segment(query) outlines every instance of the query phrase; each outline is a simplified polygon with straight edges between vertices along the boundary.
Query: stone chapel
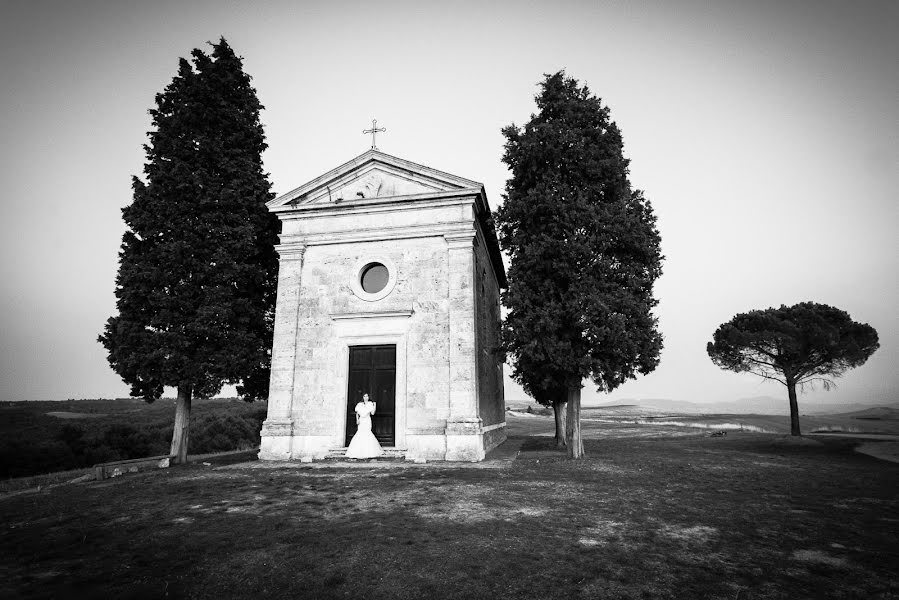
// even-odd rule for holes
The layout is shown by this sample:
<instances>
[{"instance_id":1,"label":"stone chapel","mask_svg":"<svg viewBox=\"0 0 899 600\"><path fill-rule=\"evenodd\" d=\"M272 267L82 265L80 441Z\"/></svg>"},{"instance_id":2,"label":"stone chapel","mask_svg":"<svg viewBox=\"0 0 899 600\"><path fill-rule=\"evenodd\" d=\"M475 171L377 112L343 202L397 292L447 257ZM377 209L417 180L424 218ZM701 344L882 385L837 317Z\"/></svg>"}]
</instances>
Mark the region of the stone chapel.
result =
<instances>
[{"instance_id":1,"label":"stone chapel","mask_svg":"<svg viewBox=\"0 0 899 600\"><path fill-rule=\"evenodd\" d=\"M498 350L500 325L500 289L507 283L484 185L386 154L374 148L267 204L281 221L280 258L268 414L261 431L260 459L309 461L341 454L357 429L353 409L365 392L377 403L372 429L388 455L413 460L479 461L506 438L501 354Z\"/></svg>"}]
</instances>

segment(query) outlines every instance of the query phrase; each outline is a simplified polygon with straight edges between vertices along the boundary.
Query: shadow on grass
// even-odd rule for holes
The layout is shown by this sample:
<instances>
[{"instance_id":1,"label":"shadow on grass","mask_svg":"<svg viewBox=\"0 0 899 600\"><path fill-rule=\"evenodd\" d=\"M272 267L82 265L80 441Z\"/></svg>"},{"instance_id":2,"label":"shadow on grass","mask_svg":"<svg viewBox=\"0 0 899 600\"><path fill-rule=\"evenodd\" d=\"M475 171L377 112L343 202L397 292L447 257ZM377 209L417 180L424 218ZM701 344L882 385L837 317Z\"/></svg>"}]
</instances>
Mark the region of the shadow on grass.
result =
<instances>
[{"instance_id":1,"label":"shadow on grass","mask_svg":"<svg viewBox=\"0 0 899 600\"><path fill-rule=\"evenodd\" d=\"M845 443L787 444L772 436L739 434L722 436L587 439L585 461L569 461L546 436L524 439L518 458L506 468L494 470L396 467L391 469L293 468L266 470L200 463L0 500L0 554L4 571L0 596L16 597L367 598L706 598L888 598L899 592L899 563L895 541L899 535L899 507L895 487L899 466L856 455Z\"/></svg>"}]
</instances>

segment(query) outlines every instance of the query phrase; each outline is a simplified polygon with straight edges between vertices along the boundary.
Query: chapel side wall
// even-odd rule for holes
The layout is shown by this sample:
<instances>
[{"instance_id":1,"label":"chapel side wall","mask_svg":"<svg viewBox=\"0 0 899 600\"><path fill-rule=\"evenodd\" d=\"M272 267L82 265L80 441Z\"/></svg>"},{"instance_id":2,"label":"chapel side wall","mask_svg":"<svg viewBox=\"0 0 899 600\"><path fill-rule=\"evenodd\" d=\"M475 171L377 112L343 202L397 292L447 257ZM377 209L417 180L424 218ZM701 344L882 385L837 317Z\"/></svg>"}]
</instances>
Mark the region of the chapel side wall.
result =
<instances>
[{"instance_id":1,"label":"chapel side wall","mask_svg":"<svg viewBox=\"0 0 899 600\"><path fill-rule=\"evenodd\" d=\"M478 292L476 296L476 329L479 411L483 427L505 423L505 410L501 355L499 351L500 341L500 288L482 237L475 250L476 266L476 283ZM488 431L484 436L493 438L499 435ZM497 445L485 439L488 448Z\"/></svg>"}]
</instances>

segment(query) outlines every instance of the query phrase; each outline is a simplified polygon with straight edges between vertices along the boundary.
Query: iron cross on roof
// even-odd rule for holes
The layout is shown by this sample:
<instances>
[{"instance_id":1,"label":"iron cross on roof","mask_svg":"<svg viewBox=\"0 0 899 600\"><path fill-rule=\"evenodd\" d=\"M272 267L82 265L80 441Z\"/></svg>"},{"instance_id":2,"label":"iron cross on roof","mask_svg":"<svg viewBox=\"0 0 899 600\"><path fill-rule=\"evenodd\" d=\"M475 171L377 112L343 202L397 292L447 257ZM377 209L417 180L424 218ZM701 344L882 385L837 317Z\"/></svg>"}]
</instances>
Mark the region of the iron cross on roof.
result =
<instances>
[{"instance_id":1,"label":"iron cross on roof","mask_svg":"<svg viewBox=\"0 0 899 600\"><path fill-rule=\"evenodd\" d=\"M377 120L373 118L372 124L372 128L370 129L363 130L363 134L372 134L372 149L377 150L376 143L376 132L386 132L386 128L377 128Z\"/></svg>"}]
</instances>

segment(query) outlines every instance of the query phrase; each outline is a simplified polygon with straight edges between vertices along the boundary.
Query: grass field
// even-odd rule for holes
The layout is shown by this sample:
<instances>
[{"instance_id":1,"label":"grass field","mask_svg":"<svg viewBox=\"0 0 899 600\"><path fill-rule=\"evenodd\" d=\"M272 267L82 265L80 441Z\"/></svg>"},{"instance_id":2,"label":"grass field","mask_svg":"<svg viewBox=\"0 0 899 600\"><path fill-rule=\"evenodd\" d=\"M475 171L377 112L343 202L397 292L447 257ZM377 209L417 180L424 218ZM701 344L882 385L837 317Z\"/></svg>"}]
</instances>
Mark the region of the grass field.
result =
<instances>
[{"instance_id":1,"label":"grass field","mask_svg":"<svg viewBox=\"0 0 899 600\"><path fill-rule=\"evenodd\" d=\"M7 485L14 485L8 479L72 469L88 468L98 463L167 454L170 447L174 418L174 401L165 397L151 404L138 399L73 400L56 402L0 402L0 492ZM249 403L235 399L194 399L191 418L190 450L201 453L218 452L258 446L260 429L267 410L266 403Z\"/></svg>"},{"instance_id":2,"label":"grass field","mask_svg":"<svg viewBox=\"0 0 899 600\"><path fill-rule=\"evenodd\" d=\"M896 598L899 594L899 465L855 453L851 439L793 440L780 435L734 431L723 437L710 437L708 431L675 425L585 422L587 460L570 462L552 448L552 418L510 416L507 460L474 465L287 465L272 469L252 460L251 452L118 479L13 492L0 497L0 598L119 598L719 598L723 599Z\"/></svg>"}]
</instances>

